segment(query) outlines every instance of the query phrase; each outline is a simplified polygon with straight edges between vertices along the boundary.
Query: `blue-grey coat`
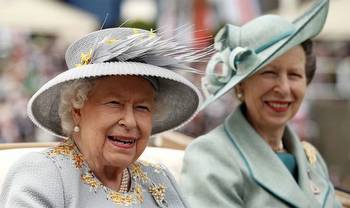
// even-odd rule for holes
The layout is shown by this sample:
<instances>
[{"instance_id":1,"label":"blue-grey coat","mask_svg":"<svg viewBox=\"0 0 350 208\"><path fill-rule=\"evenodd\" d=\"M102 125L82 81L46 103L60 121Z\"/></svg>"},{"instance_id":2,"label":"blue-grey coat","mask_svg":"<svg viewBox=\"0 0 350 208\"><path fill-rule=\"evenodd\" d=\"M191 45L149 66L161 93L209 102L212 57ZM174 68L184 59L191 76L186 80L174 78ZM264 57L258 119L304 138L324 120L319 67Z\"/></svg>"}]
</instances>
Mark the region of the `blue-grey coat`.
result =
<instances>
[{"instance_id":1,"label":"blue-grey coat","mask_svg":"<svg viewBox=\"0 0 350 208\"><path fill-rule=\"evenodd\" d=\"M50 148L42 152L38 152L30 153L15 163L8 173L0 195L0 208L113 208L156 207L182 208L187 207L181 195L178 190L175 180L166 168L161 165L153 164L142 161L137 161L128 167L131 177L131 190L126 193L120 193L112 190L102 184L94 175L89 168L81 155L72 144L66 142L54 148Z\"/></svg>"},{"instance_id":2,"label":"blue-grey coat","mask_svg":"<svg viewBox=\"0 0 350 208\"><path fill-rule=\"evenodd\" d=\"M298 171L297 182L282 162L263 139L256 132L247 121L239 107L235 112L226 119L224 123L205 135L198 138L186 149L182 174L180 182L190 206L196 208L212 207L219 208L229 208L241 207L248 208L267 207L271 208L294 207L301 208L342 207L335 199L335 191L330 181L325 163L317 151L315 153L317 163L311 164L298 137L287 127L284 134L284 143L291 154L295 155Z\"/></svg>"}]
</instances>

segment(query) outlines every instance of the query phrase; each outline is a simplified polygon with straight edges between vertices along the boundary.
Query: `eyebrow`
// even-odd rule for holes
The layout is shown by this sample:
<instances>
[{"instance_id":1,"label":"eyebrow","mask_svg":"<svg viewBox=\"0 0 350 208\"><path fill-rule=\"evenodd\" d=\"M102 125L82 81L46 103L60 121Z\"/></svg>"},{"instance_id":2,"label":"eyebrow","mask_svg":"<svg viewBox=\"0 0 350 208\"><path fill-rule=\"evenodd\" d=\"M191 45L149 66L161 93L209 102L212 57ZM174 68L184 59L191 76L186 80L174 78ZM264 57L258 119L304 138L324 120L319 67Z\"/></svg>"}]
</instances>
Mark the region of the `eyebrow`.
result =
<instances>
[{"instance_id":1,"label":"eyebrow","mask_svg":"<svg viewBox=\"0 0 350 208\"><path fill-rule=\"evenodd\" d=\"M107 94L102 97L101 96L101 100L112 99L116 99L121 101L125 101L129 99L125 99L121 94L115 94L109 93L111 94ZM154 92L154 96L143 96L136 99L136 100L138 103L145 102L150 102L155 101L156 95ZM153 98L150 98L151 97Z\"/></svg>"},{"instance_id":2,"label":"eyebrow","mask_svg":"<svg viewBox=\"0 0 350 208\"><path fill-rule=\"evenodd\" d=\"M267 69L272 69L270 68L277 70L280 68L276 66L271 64L272 63L269 64L264 66L261 71L263 71Z\"/></svg>"}]
</instances>

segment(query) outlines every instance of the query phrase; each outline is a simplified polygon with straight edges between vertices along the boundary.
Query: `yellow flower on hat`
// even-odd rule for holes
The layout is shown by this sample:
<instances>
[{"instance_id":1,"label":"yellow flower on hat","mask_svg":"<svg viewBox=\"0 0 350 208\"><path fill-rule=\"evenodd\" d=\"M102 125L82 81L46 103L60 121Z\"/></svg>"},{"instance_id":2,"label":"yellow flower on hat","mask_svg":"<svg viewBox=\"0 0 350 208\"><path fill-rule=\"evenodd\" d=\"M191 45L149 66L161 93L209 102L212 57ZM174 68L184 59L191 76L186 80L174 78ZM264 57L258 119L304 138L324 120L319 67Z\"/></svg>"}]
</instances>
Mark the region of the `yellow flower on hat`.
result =
<instances>
[{"instance_id":1,"label":"yellow flower on hat","mask_svg":"<svg viewBox=\"0 0 350 208\"><path fill-rule=\"evenodd\" d=\"M93 50L91 49L90 48L89 52L85 53L81 53L80 63L75 65L77 66L75 67L80 67L80 66L89 64L91 60L92 56L92 54Z\"/></svg>"}]
</instances>

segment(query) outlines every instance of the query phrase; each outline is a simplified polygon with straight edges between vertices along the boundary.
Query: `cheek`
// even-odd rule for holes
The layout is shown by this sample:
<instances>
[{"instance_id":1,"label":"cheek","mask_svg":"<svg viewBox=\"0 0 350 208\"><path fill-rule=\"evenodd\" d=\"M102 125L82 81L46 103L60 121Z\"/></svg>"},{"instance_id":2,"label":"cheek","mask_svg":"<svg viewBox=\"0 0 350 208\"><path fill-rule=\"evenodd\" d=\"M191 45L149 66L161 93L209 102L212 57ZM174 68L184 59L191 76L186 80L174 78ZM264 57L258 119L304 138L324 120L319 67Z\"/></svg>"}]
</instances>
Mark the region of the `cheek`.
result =
<instances>
[{"instance_id":1,"label":"cheek","mask_svg":"<svg viewBox=\"0 0 350 208\"><path fill-rule=\"evenodd\" d=\"M97 147L102 147L105 141L104 139L106 135L108 130L113 124L113 116L110 114L101 113L96 111L91 111L84 113L82 117L81 125L82 131L82 135L83 139L88 140L87 142L96 146Z\"/></svg>"},{"instance_id":2,"label":"cheek","mask_svg":"<svg viewBox=\"0 0 350 208\"><path fill-rule=\"evenodd\" d=\"M151 135L152 129L152 118L146 117L142 117L142 119L139 119L138 122L139 129L141 134L141 138L137 143L137 156L141 155L144 150L148 144L149 139Z\"/></svg>"},{"instance_id":3,"label":"cheek","mask_svg":"<svg viewBox=\"0 0 350 208\"><path fill-rule=\"evenodd\" d=\"M306 90L307 88L306 84L300 84L302 83L295 85L293 89L295 96L298 100L300 102L302 101L306 93Z\"/></svg>"},{"instance_id":4,"label":"cheek","mask_svg":"<svg viewBox=\"0 0 350 208\"><path fill-rule=\"evenodd\" d=\"M143 135L144 136L149 137L151 133L152 129L152 117L142 117L139 121L139 127Z\"/></svg>"},{"instance_id":5,"label":"cheek","mask_svg":"<svg viewBox=\"0 0 350 208\"><path fill-rule=\"evenodd\" d=\"M91 109L91 110L87 112L86 120L87 120L90 122L91 128L107 128L115 122L118 117L117 113L100 109Z\"/></svg>"},{"instance_id":6,"label":"cheek","mask_svg":"<svg viewBox=\"0 0 350 208\"><path fill-rule=\"evenodd\" d=\"M244 95L245 101L247 104L248 105L260 105L263 97L268 91L265 86L250 85L249 88L248 86L244 92ZM255 86L256 87L251 87L251 86Z\"/></svg>"},{"instance_id":7,"label":"cheek","mask_svg":"<svg viewBox=\"0 0 350 208\"><path fill-rule=\"evenodd\" d=\"M137 124L138 127L140 131L145 132L151 131L152 125L152 113L148 112L135 112L135 117Z\"/></svg>"}]
</instances>

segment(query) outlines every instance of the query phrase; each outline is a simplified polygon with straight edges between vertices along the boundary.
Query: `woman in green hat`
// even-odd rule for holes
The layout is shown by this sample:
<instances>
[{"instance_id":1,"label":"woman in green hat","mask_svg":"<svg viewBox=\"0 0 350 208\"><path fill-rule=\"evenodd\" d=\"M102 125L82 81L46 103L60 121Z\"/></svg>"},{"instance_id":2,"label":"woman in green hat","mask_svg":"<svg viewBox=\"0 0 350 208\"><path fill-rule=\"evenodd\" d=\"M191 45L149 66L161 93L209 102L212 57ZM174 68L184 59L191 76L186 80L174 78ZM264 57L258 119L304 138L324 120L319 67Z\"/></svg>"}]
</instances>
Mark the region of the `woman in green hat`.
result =
<instances>
[{"instance_id":1,"label":"woman in green hat","mask_svg":"<svg viewBox=\"0 0 350 208\"><path fill-rule=\"evenodd\" d=\"M238 98L242 103L222 124L207 134L196 139L186 150L181 181L182 188L188 197L189 204L193 207L243 207L247 208L266 207L342 207L335 198L335 192L328 175L327 168L321 156L311 144L300 141L298 137L287 124L294 116L298 110L302 102L308 85L312 80L315 70L315 57L312 51L312 43L310 39L320 32L326 19L329 2L325 0L320 0L307 12L292 23L286 21L279 16L269 15L259 17L240 27L229 25L225 26L215 37L215 47L217 51L208 64L206 75L203 79L203 88L210 94L202 108L233 88ZM217 76L214 69L220 63L223 68L222 76Z\"/></svg>"}]
</instances>

